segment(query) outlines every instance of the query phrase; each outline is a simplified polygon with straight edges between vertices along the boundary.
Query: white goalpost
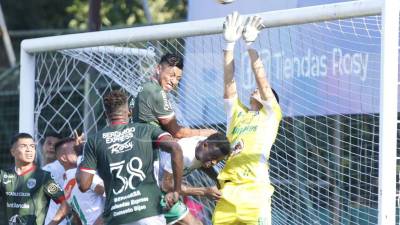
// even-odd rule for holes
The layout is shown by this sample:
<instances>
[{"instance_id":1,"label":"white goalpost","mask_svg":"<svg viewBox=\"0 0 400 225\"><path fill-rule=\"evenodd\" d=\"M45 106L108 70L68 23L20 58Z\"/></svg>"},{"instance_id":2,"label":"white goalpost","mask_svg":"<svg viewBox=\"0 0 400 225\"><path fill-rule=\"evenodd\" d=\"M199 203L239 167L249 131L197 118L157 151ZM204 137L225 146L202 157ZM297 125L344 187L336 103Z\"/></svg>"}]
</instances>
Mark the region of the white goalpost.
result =
<instances>
[{"instance_id":1,"label":"white goalpost","mask_svg":"<svg viewBox=\"0 0 400 225\"><path fill-rule=\"evenodd\" d=\"M260 53L272 85L277 90L284 117L270 157L270 177L275 190L272 200L272 224L378 224L383 225L400 224L399 212L400 206L396 204L396 194L399 190L397 155L398 125L398 94L399 2L395 0L362 0L259 13L265 27L255 44ZM134 98L144 81L153 75L153 70L162 54L169 52L181 55L184 59L184 75L179 88L169 95L175 107L178 121L183 125L193 127L211 127L223 131L226 125L222 98L222 48L224 42L221 34L224 17L205 20L49 37L24 40L21 45L20 108L19 131L33 134L39 142L49 130L69 135L76 129L90 135L105 126L102 101L102 96L112 89L124 89ZM239 97L244 100L255 84L249 75L250 71L244 45L240 43L235 53L236 73ZM212 201L201 198L194 198L203 208L199 216L205 224L211 224L210 219L214 205ZM213 185L200 171L188 178L187 182L197 185Z\"/></svg>"}]
</instances>

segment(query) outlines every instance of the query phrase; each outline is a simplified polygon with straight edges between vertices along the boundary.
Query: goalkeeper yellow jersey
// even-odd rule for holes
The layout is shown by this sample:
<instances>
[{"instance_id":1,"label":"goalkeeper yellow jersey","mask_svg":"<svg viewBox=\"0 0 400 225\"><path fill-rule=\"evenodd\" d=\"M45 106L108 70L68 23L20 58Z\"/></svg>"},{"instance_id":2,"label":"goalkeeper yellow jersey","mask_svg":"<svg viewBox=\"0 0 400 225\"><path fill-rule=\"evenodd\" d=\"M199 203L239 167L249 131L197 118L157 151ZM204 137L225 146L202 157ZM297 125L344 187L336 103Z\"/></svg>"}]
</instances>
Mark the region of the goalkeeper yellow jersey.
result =
<instances>
[{"instance_id":1,"label":"goalkeeper yellow jersey","mask_svg":"<svg viewBox=\"0 0 400 225\"><path fill-rule=\"evenodd\" d=\"M230 99L225 99L225 108L227 115L227 137L234 151L227 160L225 166L218 176L221 186L226 182L240 183L255 182L269 183L268 161L271 148L277 135L279 124L282 118L282 113L279 105L275 100L262 102L263 108L259 111L249 111L240 101L237 97Z\"/></svg>"}]
</instances>

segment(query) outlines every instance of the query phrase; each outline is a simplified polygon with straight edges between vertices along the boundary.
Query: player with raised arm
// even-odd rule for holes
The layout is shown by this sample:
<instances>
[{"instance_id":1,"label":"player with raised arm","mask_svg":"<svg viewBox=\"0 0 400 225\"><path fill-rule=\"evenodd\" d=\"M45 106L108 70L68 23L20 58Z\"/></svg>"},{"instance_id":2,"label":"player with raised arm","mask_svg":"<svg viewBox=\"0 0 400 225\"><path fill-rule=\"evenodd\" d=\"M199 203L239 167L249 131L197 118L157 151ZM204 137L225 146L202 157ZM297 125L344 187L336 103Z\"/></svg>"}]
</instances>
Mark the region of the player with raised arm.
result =
<instances>
[{"instance_id":1,"label":"player with raised arm","mask_svg":"<svg viewBox=\"0 0 400 225\"><path fill-rule=\"evenodd\" d=\"M55 147L57 160L62 164L65 170L64 179L64 188L65 198L70 206L73 210L83 225L97 225L102 224L102 215L105 201L104 192L104 185L102 179L98 175L94 175L90 190L84 193L81 192L76 184L76 180L75 176L77 168L78 155L74 148L75 146L75 138L65 138L56 143Z\"/></svg>"},{"instance_id":2,"label":"player with raised arm","mask_svg":"<svg viewBox=\"0 0 400 225\"><path fill-rule=\"evenodd\" d=\"M161 59L158 65L157 65L155 74L148 82L144 83L141 92L140 91L135 99L133 114L133 122L144 122L153 123L161 126L165 130L177 138L196 136L208 136L217 131L210 129L196 129L186 128L178 125L173 108L168 98L167 93L177 87L182 76L183 64L183 59L176 55L168 53L161 57Z\"/></svg>"},{"instance_id":3,"label":"player with raised arm","mask_svg":"<svg viewBox=\"0 0 400 225\"><path fill-rule=\"evenodd\" d=\"M58 224L65 216L68 212L68 208L66 204L63 191L59 186L52 178L49 172L43 170L37 167L34 163L36 152L36 147L32 135L25 133L19 133L12 138L11 143L11 154L14 158L15 162L15 167L9 170L0 170L0 195L3 199L0 208L5 216L1 220L10 224L18 224L35 225L44 224L45 218L48 208L50 198L59 204L58 210L52 219L49 224Z\"/></svg>"},{"instance_id":4,"label":"player with raised arm","mask_svg":"<svg viewBox=\"0 0 400 225\"><path fill-rule=\"evenodd\" d=\"M112 91L103 99L108 126L87 139L83 152L83 160L80 165L76 176L78 185L83 193L90 188L96 170L105 183L106 201L103 216L106 224L115 225L121 224L144 225L153 225L166 224L160 204L161 198L161 192L157 184L154 174L154 162L159 148L172 154L171 161L174 173L174 189L165 195L167 207L171 207L178 200L181 189L182 169L182 150L170 134L164 131L158 126L147 123L129 123L129 111L127 97L122 91Z\"/></svg>"},{"instance_id":5,"label":"player with raised arm","mask_svg":"<svg viewBox=\"0 0 400 225\"><path fill-rule=\"evenodd\" d=\"M63 185L63 175L65 171L63 167L60 162L56 159L55 144L63 138L59 133L46 133L44 141L42 147L42 160L43 164L42 169L51 173L53 179L61 186ZM57 213L58 207L57 203L50 199L50 202L45 221L45 224L48 224L55 215ZM59 225L67 225L67 219L62 220Z\"/></svg>"},{"instance_id":6,"label":"player with raised arm","mask_svg":"<svg viewBox=\"0 0 400 225\"><path fill-rule=\"evenodd\" d=\"M212 166L224 159L230 154L230 145L225 135L221 133L216 133L206 137L197 137L183 138L178 141L183 151L184 177L196 169L202 170L213 179L216 180L216 174L213 170ZM168 224L186 224L190 225L201 224L189 211L189 210L180 200L172 209L164 214ZM161 151L160 158L160 181L163 191L167 192L173 190L173 173L171 163L170 154ZM194 187L186 185L182 185L182 189L181 194L184 196L204 196L212 198L216 200L220 198L220 192L217 187Z\"/></svg>"},{"instance_id":7,"label":"player with raised arm","mask_svg":"<svg viewBox=\"0 0 400 225\"><path fill-rule=\"evenodd\" d=\"M214 225L244 224L249 225L271 225L271 199L274 189L269 180L269 167L268 160L271 148L276 138L282 115L278 100L267 79L261 59L252 45L262 27L262 18L255 16L249 17L246 22L244 28L238 13L234 12L226 17L224 25L224 37L227 43L224 53L224 100L227 119L227 136L234 150L226 162L225 166L218 177L221 186L222 198L218 201L214 211L213 220ZM234 44L243 35L250 59L252 70L256 79L257 89L250 95L250 108L245 107L238 98L234 76Z\"/></svg>"}]
</instances>

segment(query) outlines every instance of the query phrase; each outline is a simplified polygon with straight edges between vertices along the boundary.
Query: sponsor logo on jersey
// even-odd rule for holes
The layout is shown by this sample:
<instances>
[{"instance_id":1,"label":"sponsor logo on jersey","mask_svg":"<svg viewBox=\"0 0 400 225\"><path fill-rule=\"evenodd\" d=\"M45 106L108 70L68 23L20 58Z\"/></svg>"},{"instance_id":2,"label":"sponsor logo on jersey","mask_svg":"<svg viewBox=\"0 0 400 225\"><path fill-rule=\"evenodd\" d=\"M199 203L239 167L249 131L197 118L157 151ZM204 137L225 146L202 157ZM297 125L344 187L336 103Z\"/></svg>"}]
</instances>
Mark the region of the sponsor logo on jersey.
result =
<instances>
[{"instance_id":1,"label":"sponsor logo on jersey","mask_svg":"<svg viewBox=\"0 0 400 225\"><path fill-rule=\"evenodd\" d=\"M57 192L61 190L61 188L55 183L50 183L47 188L47 190L51 195L52 193L52 195L57 193Z\"/></svg>"},{"instance_id":2,"label":"sponsor logo on jersey","mask_svg":"<svg viewBox=\"0 0 400 225\"><path fill-rule=\"evenodd\" d=\"M27 183L27 187L30 189L34 188L36 185L36 179L32 178L31 178L29 179L28 179Z\"/></svg>"},{"instance_id":3,"label":"sponsor logo on jersey","mask_svg":"<svg viewBox=\"0 0 400 225\"><path fill-rule=\"evenodd\" d=\"M164 90L162 90L161 92L160 90L163 100L163 104L164 110L169 111L173 110L172 109L172 107Z\"/></svg>"},{"instance_id":4,"label":"sponsor logo on jersey","mask_svg":"<svg viewBox=\"0 0 400 225\"><path fill-rule=\"evenodd\" d=\"M109 150L110 148L112 154L117 154L129 151L133 149L133 143L132 141L128 141L124 143L116 143L110 146L109 145Z\"/></svg>"},{"instance_id":5,"label":"sponsor logo on jersey","mask_svg":"<svg viewBox=\"0 0 400 225\"><path fill-rule=\"evenodd\" d=\"M6 192L7 197L8 196L19 197L29 197L30 195L30 193L28 192Z\"/></svg>"},{"instance_id":6,"label":"sponsor logo on jersey","mask_svg":"<svg viewBox=\"0 0 400 225\"><path fill-rule=\"evenodd\" d=\"M12 202L14 203L8 203L7 201L7 208L15 208L24 209L28 209L30 208L29 204L25 203L18 203Z\"/></svg>"},{"instance_id":7,"label":"sponsor logo on jersey","mask_svg":"<svg viewBox=\"0 0 400 225\"><path fill-rule=\"evenodd\" d=\"M237 134L235 135L241 135L247 133L252 133L256 132L258 127L257 125L252 125L254 126L246 126L234 127L232 130L231 134L233 135Z\"/></svg>"},{"instance_id":8,"label":"sponsor logo on jersey","mask_svg":"<svg viewBox=\"0 0 400 225\"><path fill-rule=\"evenodd\" d=\"M12 183L12 179L16 177L15 176L14 174L5 174L3 175L4 181L3 179L3 184L6 185L10 183Z\"/></svg>"},{"instance_id":9,"label":"sponsor logo on jersey","mask_svg":"<svg viewBox=\"0 0 400 225\"><path fill-rule=\"evenodd\" d=\"M12 180L10 179L8 180L3 180L3 184L5 184L5 185L12 182Z\"/></svg>"},{"instance_id":10,"label":"sponsor logo on jersey","mask_svg":"<svg viewBox=\"0 0 400 225\"><path fill-rule=\"evenodd\" d=\"M117 142L119 142L120 143L125 141L134 137L135 128L134 127L130 127L121 131L117 131L104 133L103 134L102 136L106 143L107 144L111 144Z\"/></svg>"},{"instance_id":11,"label":"sponsor logo on jersey","mask_svg":"<svg viewBox=\"0 0 400 225\"><path fill-rule=\"evenodd\" d=\"M13 174L4 174L4 176L3 176L5 179L10 178L10 179L15 177L15 175Z\"/></svg>"}]
</instances>

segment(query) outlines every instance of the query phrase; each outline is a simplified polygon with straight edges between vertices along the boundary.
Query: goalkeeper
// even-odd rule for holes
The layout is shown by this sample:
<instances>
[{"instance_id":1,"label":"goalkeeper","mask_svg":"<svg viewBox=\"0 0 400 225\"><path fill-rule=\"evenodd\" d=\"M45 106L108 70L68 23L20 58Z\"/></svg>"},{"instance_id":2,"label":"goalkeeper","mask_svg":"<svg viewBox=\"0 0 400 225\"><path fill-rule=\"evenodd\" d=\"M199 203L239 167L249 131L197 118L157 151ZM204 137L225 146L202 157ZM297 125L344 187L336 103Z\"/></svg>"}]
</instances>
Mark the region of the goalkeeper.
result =
<instances>
[{"instance_id":1,"label":"goalkeeper","mask_svg":"<svg viewBox=\"0 0 400 225\"><path fill-rule=\"evenodd\" d=\"M252 45L262 27L262 19L256 16L249 17L243 27L240 15L235 12L226 17L224 24L224 37L227 43L224 52L224 102L227 119L227 136L233 150L218 178L221 187L222 197L216 205L213 217L213 225L241 224L252 225L271 224L271 199L274 189L269 180L268 161L271 147L275 140L282 115L277 96L272 89L266 77L266 73L259 55ZM234 44L243 35L246 44L257 87L250 97L250 108L245 107L239 99L234 78Z\"/></svg>"}]
</instances>

